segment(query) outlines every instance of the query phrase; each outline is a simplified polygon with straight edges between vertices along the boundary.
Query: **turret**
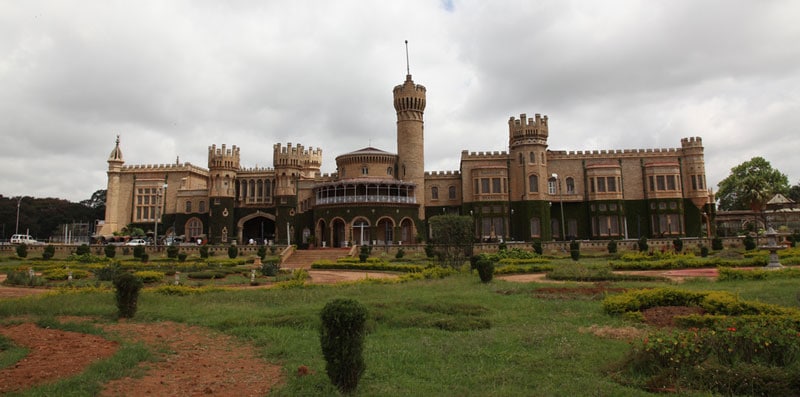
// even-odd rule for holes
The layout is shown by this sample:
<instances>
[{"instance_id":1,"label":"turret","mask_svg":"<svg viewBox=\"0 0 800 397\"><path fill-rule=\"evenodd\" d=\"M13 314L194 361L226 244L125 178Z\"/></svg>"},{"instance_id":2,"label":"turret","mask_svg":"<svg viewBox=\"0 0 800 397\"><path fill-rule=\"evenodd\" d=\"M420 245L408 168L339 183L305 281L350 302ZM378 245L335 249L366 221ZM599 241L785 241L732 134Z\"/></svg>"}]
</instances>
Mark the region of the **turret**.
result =
<instances>
[{"instance_id":1,"label":"turret","mask_svg":"<svg viewBox=\"0 0 800 397\"><path fill-rule=\"evenodd\" d=\"M414 84L411 74L408 74L404 83L395 87L393 91L394 105L397 115L397 155L398 159L396 177L401 180L415 183L417 187L415 191L416 199L420 205L419 218L424 218L424 126L423 116L426 104L426 90L424 86Z\"/></svg>"},{"instance_id":2,"label":"turret","mask_svg":"<svg viewBox=\"0 0 800 397\"><path fill-rule=\"evenodd\" d=\"M237 233L234 221L235 179L240 166L240 149L235 145L229 149L223 144L220 149L213 145L208 148L209 186L209 197L211 201L209 216L209 241L216 244L226 244L236 239Z\"/></svg>"},{"instance_id":3,"label":"turret","mask_svg":"<svg viewBox=\"0 0 800 397\"><path fill-rule=\"evenodd\" d=\"M120 146L120 137L117 135L114 149L111 152L107 161L108 165L107 178L108 176L107 185L106 210L102 229L96 233L100 235L110 235L120 229L120 185L121 171L124 164L123 156Z\"/></svg>"},{"instance_id":4,"label":"turret","mask_svg":"<svg viewBox=\"0 0 800 397\"><path fill-rule=\"evenodd\" d=\"M526 200L542 200L548 176L546 159L547 141L549 134L548 117L536 113L534 118L527 118L526 114L521 114L519 119L510 116L509 123L509 146L510 198ZM536 187L531 187L530 183L537 183Z\"/></svg>"}]
</instances>

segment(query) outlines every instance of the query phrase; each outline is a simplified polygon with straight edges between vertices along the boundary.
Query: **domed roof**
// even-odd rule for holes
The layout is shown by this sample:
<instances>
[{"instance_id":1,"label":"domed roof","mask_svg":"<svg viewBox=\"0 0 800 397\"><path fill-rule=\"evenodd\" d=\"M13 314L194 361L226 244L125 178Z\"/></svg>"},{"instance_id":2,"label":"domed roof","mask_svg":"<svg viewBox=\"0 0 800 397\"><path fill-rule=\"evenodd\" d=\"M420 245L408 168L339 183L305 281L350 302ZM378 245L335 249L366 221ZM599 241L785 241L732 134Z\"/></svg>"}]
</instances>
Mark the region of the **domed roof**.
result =
<instances>
[{"instance_id":1,"label":"domed roof","mask_svg":"<svg viewBox=\"0 0 800 397\"><path fill-rule=\"evenodd\" d=\"M341 156L355 155L374 154L391 155L394 153L390 153L373 147L366 147L355 151L343 154Z\"/></svg>"}]
</instances>

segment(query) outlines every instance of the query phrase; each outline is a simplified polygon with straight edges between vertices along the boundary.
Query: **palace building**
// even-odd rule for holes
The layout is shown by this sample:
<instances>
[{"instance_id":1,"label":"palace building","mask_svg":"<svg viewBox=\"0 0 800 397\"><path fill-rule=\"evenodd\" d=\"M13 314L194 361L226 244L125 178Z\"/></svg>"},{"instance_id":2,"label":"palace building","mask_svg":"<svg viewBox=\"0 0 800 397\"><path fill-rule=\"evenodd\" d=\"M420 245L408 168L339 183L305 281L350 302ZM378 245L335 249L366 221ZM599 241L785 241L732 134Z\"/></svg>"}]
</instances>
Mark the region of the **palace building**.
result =
<instances>
[{"instance_id":1,"label":"palace building","mask_svg":"<svg viewBox=\"0 0 800 397\"><path fill-rule=\"evenodd\" d=\"M508 152L461 152L460 170L426 172L424 166L424 113L426 106L426 87L414 83L410 74L392 91L397 119L396 154L370 147L337 156L335 174L321 174L320 169L323 160L321 148L274 144L272 168L248 168L241 166L239 146L209 146L207 167L184 163L161 165L125 165L119 138L108 159L108 183L105 221L98 235L108 237L130 225L157 232L158 236L182 236L188 240L202 239L215 244L264 242L345 246L351 244L412 244L428 239L427 218L444 214L461 214L473 218L476 240L518 240L620 239L646 237L705 236L713 213L712 197L706 186L703 146L700 137L683 138L677 148L573 151L548 150L549 128L547 115L511 117L508 123Z\"/></svg>"}]
</instances>

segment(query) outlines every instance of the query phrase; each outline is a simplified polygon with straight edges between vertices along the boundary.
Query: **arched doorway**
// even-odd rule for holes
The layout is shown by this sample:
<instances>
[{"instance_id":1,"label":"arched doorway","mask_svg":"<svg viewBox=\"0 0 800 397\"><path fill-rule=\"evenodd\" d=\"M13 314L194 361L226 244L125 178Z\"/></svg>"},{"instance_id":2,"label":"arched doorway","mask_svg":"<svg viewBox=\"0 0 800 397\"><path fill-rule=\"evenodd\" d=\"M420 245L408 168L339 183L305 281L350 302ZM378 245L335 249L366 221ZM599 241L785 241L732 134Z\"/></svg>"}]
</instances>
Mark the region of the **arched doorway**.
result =
<instances>
[{"instance_id":1,"label":"arched doorway","mask_svg":"<svg viewBox=\"0 0 800 397\"><path fill-rule=\"evenodd\" d=\"M329 241L330 233L327 229L327 224L324 219L320 219L317 224L315 231L315 237L317 246L322 247L332 243Z\"/></svg>"},{"instance_id":2,"label":"arched doorway","mask_svg":"<svg viewBox=\"0 0 800 397\"><path fill-rule=\"evenodd\" d=\"M398 239L400 241L402 241L402 244L413 244L415 241L414 224L412 220L408 218L404 218L400 223L400 235Z\"/></svg>"},{"instance_id":3,"label":"arched doorway","mask_svg":"<svg viewBox=\"0 0 800 397\"><path fill-rule=\"evenodd\" d=\"M376 233L376 239L378 245L385 245L392 244L395 239L394 232L394 223L393 219L384 217L380 219L377 224Z\"/></svg>"},{"instance_id":4,"label":"arched doorway","mask_svg":"<svg viewBox=\"0 0 800 397\"><path fill-rule=\"evenodd\" d=\"M239 222L240 240L244 245L252 239L259 244L264 244L275 240L275 226L274 215L264 213L260 211L242 218Z\"/></svg>"},{"instance_id":5,"label":"arched doorway","mask_svg":"<svg viewBox=\"0 0 800 397\"><path fill-rule=\"evenodd\" d=\"M345 232L345 222L340 218L336 218L331 222L332 240L332 245L335 247L347 247L347 240Z\"/></svg>"},{"instance_id":6,"label":"arched doorway","mask_svg":"<svg viewBox=\"0 0 800 397\"><path fill-rule=\"evenodd\" d=\"M353 221L352 226L351 235L355 245L369 245L371 240L370 225L366 219L362 218L358 218Z\"/></svg>"}]
</instances>

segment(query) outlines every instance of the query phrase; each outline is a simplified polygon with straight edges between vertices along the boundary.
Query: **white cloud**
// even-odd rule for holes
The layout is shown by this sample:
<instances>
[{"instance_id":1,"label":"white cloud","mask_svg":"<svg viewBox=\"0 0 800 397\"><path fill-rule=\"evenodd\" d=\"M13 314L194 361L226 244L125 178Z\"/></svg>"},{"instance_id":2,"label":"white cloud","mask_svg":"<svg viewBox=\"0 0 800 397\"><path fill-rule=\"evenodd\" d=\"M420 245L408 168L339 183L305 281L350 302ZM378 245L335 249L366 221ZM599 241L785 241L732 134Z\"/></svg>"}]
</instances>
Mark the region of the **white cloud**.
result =
<instances>
[{"instance_id":1,"label":"white cloud","mask_svg":"<svg viewBox=\"0 0 800 397\"><path fill-rule=\"evenodd\" d=\"M243 166L270 166L274 142L323 147L325 172L333 171L335 156L370 145L394 152L396 143L391 88L403 82L407 68L403 40L408 40L413 80L428 87L426 118L426 170L456 170L461 150L490 151L507 149L507 118L521 114L547 113L551 121L550 148L572 150L679 146L681 137L700 136L705 140L708 181L713 187L733 166L754 156L763 156L795 182L800 181L800 165L792 159L800 136L794 129L800 119L800 47L799 3L788 1L755 2L749 1L478 1L338 2L288 1L189 2L33 1L0 3L0 193L83 200L105 185L105 161L119 133L127 163L170 163L179 159L205 166L207 147L215 143L241 146Z\"/></svg>"}]
</instances>

